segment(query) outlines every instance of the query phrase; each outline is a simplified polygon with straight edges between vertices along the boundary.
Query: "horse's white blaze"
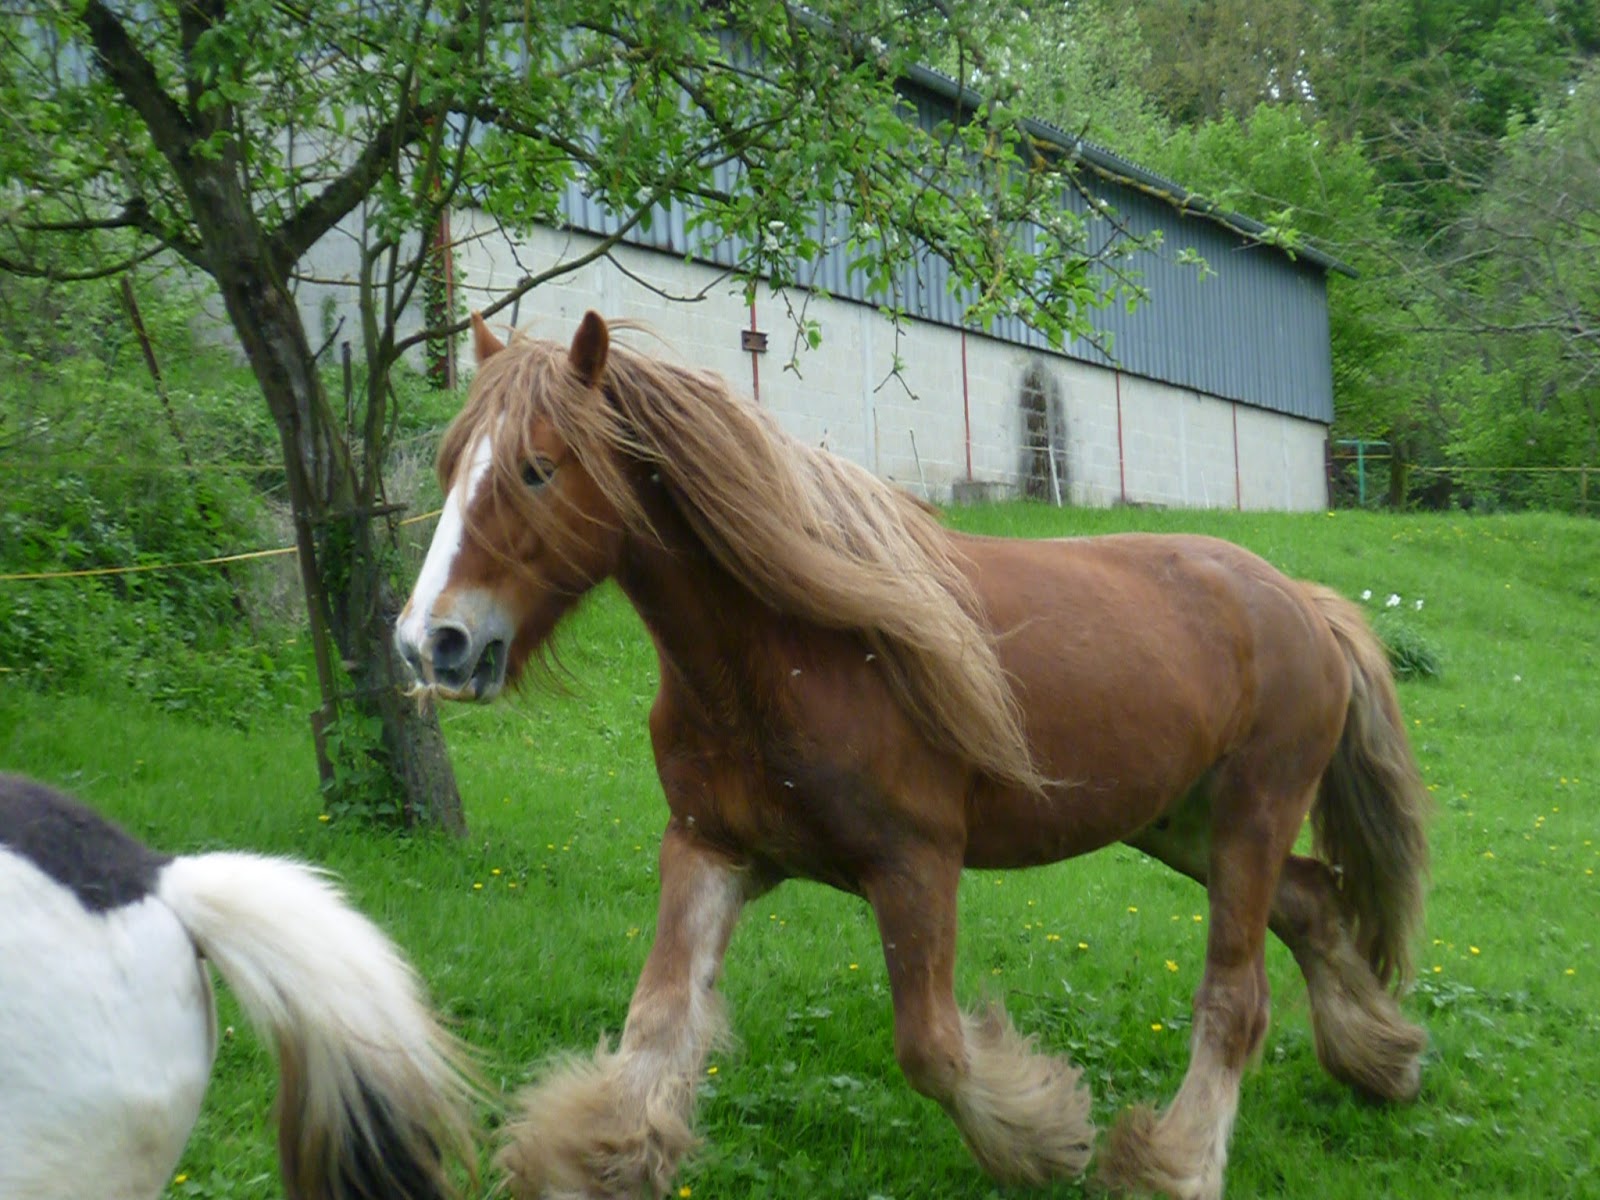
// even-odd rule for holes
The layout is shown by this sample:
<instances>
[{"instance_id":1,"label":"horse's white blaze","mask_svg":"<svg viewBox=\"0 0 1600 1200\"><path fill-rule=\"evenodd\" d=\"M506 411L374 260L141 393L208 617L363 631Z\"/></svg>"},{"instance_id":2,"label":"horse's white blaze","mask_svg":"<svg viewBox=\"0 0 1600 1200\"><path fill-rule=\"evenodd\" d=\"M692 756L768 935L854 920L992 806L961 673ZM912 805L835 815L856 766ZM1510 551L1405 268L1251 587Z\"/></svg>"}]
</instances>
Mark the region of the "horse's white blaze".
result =
<instances>
[{"instance_id":1,"label":"horse's white blaze","mask_svg":"<svg viewBox=\"0 0 1600 1200\"><path fill-rule=\"evenodd\" d=\"M187 932L172 911L155 896L103 913L91 913L68 891L22 857L0 846L0 1033L0 1196L8 1200L54 1200L88 1194L113 1200L145 1200L160 1194L175 1167L201 1105L213 1055L214 1021L210 983Z\"/></svg>"},{"instance_id":2,"label":"horse's white blaze","mask_svg":"<svg viewBox=\"0 0 1600 1200\"><path fill-rule=\"evenodd\" d=\"M397 625L397 635L402 642L419 651L424 645L435 608L448 584L454 562L465 537L465 516L492 464L492 434L484 434L475 446L464 477L458 477L445 500L438 525L412 593Z\"/></svg>"}]
</instances>

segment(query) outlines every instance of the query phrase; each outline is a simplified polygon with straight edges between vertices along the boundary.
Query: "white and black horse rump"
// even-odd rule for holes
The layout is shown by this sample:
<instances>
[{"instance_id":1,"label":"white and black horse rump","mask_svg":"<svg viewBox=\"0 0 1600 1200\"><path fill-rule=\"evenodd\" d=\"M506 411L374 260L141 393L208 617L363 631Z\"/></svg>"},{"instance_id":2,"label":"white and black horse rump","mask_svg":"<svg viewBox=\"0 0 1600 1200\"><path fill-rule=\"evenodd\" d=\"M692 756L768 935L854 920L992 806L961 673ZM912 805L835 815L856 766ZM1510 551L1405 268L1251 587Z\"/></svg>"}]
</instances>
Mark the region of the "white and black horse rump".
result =
<instances>
[{"instance_id":1,"label":"white and black horse rump","mask_svg":"<svg viewBox=\"0 0 1600 1200\"><path fill-rule=\"evenodd\" d=\"M390 941L315 869L293 861L244 853L162 856L70 797L18 776L0 774L0 1196L7 1200L150 1200L163 1192L198 1115L215 1053L216 1023L207 959L217 967L252 1021L276 1046L281 1076L277 1111L283 1183L290 1200L435 1200L453 1195L453 1163L473 1170L473 1093L463 1051L428 1009L415 975Z\"/></svg>"}]
</instances>

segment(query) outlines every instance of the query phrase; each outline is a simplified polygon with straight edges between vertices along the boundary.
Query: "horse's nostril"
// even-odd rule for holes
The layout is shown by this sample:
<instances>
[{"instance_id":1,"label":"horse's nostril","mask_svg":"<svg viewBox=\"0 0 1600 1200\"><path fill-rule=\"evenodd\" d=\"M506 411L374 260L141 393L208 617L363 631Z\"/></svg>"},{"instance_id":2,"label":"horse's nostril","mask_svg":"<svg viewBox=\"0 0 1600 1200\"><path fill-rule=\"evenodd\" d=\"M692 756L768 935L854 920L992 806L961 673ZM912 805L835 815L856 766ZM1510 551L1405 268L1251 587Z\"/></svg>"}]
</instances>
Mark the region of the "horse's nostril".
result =
<instances>
[{"instance_id":1,"label":"horse's nostril","mask_svg":"<svg viewBox=\"0 0 1600 1200\"><path fill-rule=\"evenodd\" d=\"M419 650L415 645L403 638L397 636L395 643L397 649L406 666L415 680L421 681L425 678L423 670L423 661Z\"/></svg>"},{"instance_id":2,"label":"horse's nostril","mask_svg":"<svg viewBox=\"0 0 1600 1200\"><path fill-rule=\"evenodd\" d=\"M454 626L442 626L434 633L431 643L431 655L435 672L449 672L463 665L471 647L471 639L464 630Z\"/></svg>"}]
</instances>

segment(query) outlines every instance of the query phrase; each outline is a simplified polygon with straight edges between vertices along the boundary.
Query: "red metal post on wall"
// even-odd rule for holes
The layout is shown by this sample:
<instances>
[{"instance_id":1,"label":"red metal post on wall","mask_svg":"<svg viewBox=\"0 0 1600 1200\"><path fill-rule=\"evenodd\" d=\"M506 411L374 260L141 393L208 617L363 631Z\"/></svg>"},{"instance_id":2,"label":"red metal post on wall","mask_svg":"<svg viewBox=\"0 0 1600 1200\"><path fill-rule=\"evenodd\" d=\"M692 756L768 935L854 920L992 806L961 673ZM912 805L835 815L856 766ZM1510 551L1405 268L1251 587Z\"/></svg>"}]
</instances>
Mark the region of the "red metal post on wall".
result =
<instances>
[{"instance_id":1,"label":"red metal post on wall","mask_svg":"<svg viewBox=\"0 0 1600 1200\"><path fill-rule=\"evenodd\" d=\"M752 347L751 354L752 384L752 399L759 404L760 400L759 351ZM758 333L757 310L755 297L753 293L749 303L750 315L750 330L752 335Z\"/></svg>"},{"instance_id":2,"label":"red metal post on wall","mask_svg":"<svg viewBox=\"0 0 1600 1200\"><path fill-rule=\"evenodd\" d=\"M1125 504L1127 500L1121 393L1120 382L1120 371L1114 370L1119 466L1119 481L1120 501Z\"/></svg>"},{"instance_id":3,"label":"red metal post on wall","mask_svg":"<svg viewBox=\"0 0 1600 1200\"><path fill-rule=\"evenodd\" d=\"M965 452L966 479L969 483L973 479L969 384L968 377L967 340L966 330L962 329L960 335Z\"/></svg>"}]
</instances>

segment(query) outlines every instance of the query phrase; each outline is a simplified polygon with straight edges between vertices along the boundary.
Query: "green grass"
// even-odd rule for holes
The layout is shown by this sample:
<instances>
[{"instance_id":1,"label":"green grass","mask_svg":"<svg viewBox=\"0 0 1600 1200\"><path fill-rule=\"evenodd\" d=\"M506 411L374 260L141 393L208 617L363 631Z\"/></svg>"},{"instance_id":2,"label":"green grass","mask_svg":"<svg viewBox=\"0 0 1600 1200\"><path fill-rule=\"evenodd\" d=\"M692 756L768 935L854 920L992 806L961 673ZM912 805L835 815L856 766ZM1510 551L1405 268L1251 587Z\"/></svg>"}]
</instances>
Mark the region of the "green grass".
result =
<instances>
[{"instance_id":1,"label":"green grass","mask_svg":"<svg viewBox=\"0 0 1600 1200\"><path fill-rule=\"evenodd\" d=\"M1261 1068L1246 1078L1229 1169L1230 1196L1556 1197L1600 1194L1600 968L1595 945L1600 889L1600 525L1560 517L1304 516L1069 510L1008 506L953 513L961 527L1032 536L1149 528L1211 532L1246 544L1292 573L1326 581L1378 613L1391 592L1404 599L1388 616L1438 654L1442 675L1401 687L1419 758L1437 801L1434 881L1418 984L1405 1006L1432 1034L1420 1101L1401 1110L1366 1106L1324 1076L1311 1053L1303 987L1286 952L1269 945L1275 1013ZM485 709L450 708L444 715L472 831L466 842L380 836L321 823L306 726L301 715L270 716L248 732L194 725L107 697L41 697L0 681L0 764L68 786L167 850L248 847L303 855L339 871L355 898L402 942L499 1087L514 1088L552 1051L585 1050L619 1028L654 925L654 846L665 817L643 727L654 684L653 659L632 615L610 590L582 611L564 641L572 688ZM695 1197L1029 1195L996 1191L970 1161L946 1117L904 1085L895 1066L884 968L870 916L858 900L795 882L753 905L730 947L726 984L739 1045L715 1058L700 1110L706 1147L681 1178ZM962 1001L1003 997L1019 1026L1085 1066L1101 1123L1130 1101L1169 1099L1185 1068L1188 1003L1204 953L1204 895L1193 885L1121 848L1044 870L969 875L962 889ZM275 1081L269 1054L244 1030L223 1042L210 1096L171 1196L277 1197L267 1114ZM222 1023L241 1024L226 995Z\"/></svg>"}]
</instances>

